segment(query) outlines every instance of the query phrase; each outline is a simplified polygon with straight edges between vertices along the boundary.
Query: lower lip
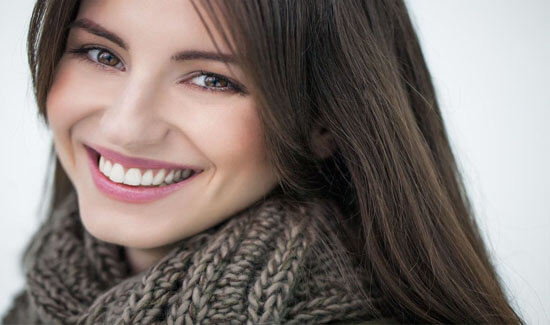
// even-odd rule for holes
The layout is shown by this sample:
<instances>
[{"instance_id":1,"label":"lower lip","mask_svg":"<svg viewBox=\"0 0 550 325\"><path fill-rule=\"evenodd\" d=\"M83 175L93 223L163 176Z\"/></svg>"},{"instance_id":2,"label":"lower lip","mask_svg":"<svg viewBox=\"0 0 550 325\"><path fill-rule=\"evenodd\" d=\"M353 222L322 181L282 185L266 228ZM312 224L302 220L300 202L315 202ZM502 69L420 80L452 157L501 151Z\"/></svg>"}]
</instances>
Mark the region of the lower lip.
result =
<instances>
[{"instance_id":1,"label":"lower lip","mask_svg":"<svg viewBox=\"0 0 550 325\"><path fill-rule=\"evenodd\" d=\"M183 181L161 187L139 187L131 186L120 183L116 183L107 178L98 168L98 162L99 154L90 148L86 147L88 155L88 160L93 180L97 188L106 195L117 200L130 203L145 203L160 199L167 196L176 191L185 185L200 173L196 173L190 177Z\"/></svg>"}]
</instances>

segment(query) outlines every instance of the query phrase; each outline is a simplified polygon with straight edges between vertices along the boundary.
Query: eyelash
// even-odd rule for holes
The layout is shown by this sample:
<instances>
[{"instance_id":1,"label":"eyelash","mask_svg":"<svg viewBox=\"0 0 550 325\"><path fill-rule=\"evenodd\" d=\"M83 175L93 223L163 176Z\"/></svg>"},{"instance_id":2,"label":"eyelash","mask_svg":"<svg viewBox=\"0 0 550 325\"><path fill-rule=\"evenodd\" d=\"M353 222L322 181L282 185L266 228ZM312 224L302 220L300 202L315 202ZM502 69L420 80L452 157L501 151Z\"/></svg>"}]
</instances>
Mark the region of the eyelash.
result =
<instances>
[{"instance_id":1,"label":"eyelash","mask_svg":"<svg viewBox=\"0 0 550 325\"><path fill-rule=\"evenodd\" d=\"M205 91L214 92L223 92L238 93L242 95L248 94L247 93L243 86L240 85L226 77L221 75L201 70L192 76L187 79L191 80L200 77L213 77L223 82L223 81L227 82L228 86L219 89L193 84L192 86L200 89ZM88 47L84 47L72 49L67 51L69 53L77 56L78 58L95 65L99 68L104 70L111 71L112 68L117 69L115 67L103 64L91 58L89 52L95 50L106 52L113 56L121 63L123 62L118 58L119 57L103 47L91 46Z\"/></svg>"}]
</instances>

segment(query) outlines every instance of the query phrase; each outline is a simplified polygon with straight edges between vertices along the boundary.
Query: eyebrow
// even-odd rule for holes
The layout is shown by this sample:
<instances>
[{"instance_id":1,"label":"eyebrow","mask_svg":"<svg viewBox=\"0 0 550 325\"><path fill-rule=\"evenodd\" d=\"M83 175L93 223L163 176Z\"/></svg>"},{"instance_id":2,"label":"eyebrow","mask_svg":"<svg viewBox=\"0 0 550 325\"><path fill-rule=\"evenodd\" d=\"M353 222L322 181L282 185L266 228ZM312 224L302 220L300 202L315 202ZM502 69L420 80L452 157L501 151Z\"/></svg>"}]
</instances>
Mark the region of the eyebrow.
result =
<instances>
[{"instance_id":1,"label":"eyebrow","mask_svg":"<svg viewBox=\"0 0 550 325\"><path fill-rule=\"evenodd\" d=\"M122 38L99 24L87 18L81 18L74 21L68 26L69 29L74 28L79 28L98 36L109 40L126 50L129 48ZM226 63L236 63L236 59L232 55L214 52L193 50L188 50L179 52L171 56L171 60L175 61L198 60L205 60L218 61Z\"/></svg>"},{"instance_id":2,"label":"eyebrow","mask_svg":"<svg viewBox=\"0 0 550 325\"><path fill-rule=\"evenodd\" d=\"M118 36L116 34L109 31L105 28L89 19L82 18L72 22L69 26L69 29L76 28L80 28L85 30L88 32L107 39L111 41L126 50L128 47L124 41Z\"/></svg>"}]
</instances>

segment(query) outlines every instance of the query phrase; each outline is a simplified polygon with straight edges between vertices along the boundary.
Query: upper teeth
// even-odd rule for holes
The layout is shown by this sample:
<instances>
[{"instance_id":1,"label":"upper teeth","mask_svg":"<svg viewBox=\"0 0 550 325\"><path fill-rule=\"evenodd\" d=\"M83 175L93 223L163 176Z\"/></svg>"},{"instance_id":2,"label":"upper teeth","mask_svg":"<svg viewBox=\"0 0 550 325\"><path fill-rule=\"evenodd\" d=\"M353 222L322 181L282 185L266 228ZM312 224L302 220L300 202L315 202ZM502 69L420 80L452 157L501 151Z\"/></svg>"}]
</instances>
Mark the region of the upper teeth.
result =
<instances>
[{"instance_id":1,"label":"upper teeth","mask_svg":"<svg viewBox=\"0 0 550 325\"><path fill-rule=\"evenodd\" d=\"M152 169L142 170L138 168L128 168L124 167L118 163L113 163L101 155L99 162L99 170L112 181L118 183L122 183L133 186L161 186L166 185L187 179L192 173L192 169L166 169L154 170Z\"/></svg>"}]
</instances>

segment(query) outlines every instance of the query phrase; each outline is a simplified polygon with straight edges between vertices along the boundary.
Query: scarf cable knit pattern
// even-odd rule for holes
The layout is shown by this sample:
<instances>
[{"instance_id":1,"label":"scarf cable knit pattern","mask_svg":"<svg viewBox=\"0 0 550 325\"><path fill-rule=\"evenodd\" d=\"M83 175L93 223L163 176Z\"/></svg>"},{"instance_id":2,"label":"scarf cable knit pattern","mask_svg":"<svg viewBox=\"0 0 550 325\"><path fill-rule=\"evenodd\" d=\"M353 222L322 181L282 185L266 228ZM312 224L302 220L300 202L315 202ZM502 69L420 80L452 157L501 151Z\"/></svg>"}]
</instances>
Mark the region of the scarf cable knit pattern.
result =
<instances>
[{"instance_id":1,"label":"scarf cable knit pattern","mask_svg":"<svg viewBox=\"0 0 550 325\"><path fill-rule=\"evenodd\" d=\"M341 322L349 324L356 320L372 320L374 311L364 307L365 302L354 293L344 289L342 278L328 258L314 254L314 245L318 242L311 223L320 217L312 205L300 205L298 209L291 209L276 197L260 201L213 227L183 240L157 263L139 274L131 275L121 246L101 241L87 232L80 221L76 196L73 192L42 226L32 239L24 258L26 285L2 320L3 324L286 324L316 324ZM371 304L379 300L373 296Z\"/></svg>"}]
</instances>

